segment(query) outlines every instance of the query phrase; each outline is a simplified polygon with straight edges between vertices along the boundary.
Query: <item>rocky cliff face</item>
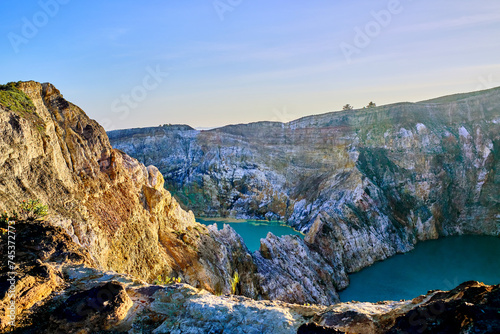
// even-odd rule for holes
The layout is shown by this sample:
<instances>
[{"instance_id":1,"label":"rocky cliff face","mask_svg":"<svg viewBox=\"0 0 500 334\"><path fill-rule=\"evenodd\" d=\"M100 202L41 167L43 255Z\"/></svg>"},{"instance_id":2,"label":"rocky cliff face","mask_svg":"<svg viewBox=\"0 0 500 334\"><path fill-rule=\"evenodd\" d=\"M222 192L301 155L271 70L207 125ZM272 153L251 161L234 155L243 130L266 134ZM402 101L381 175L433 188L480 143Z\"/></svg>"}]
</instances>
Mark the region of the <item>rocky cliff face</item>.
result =
<instances>
[{"instance_id":1,"label":"rocky cliff face","mask_svg":"<svg viewBox=\"0 0 500 334\"><path fill-rule=\"evenodd\" d=\"M308 233L305 241L309 251L319 254L337 274L335 281L337 288L347 285L346 272L353 272L396 253L411 250L417 241L457 234L477 234L500 235L500 88L492 90L446 97L417 103L402 103L374 108L339 112L307 117L287 123L264 122L229 126L208 131L168 127L111 131L108 135L113 145L146 163L154 163L165 176L166 184L185 207L192 208L196 215L285 220L291 225ZM263 241L259 257L268 251L267 241Z\"/></svg>"},{"instance_id":2,"label":"rocky cliff face","mask_svg":"<svg viewBox=\"0 0 500 334\"><path fill-rule=\"evenodd\" d=\"M2 166L0 173L0 206L9 211L15 210L22 199L38 198L50 207L50 222L64 228L76 242L86 248L97 265L102 268L131 274L150 281L159 275L180 276L193 284L212 289L219 284L221 289L228 288L223 281L218 282L216 277L224 277L220 271L226 269L227 264L203 251L205 238L213 242L206 228L196 223L192 213L184 211L163 187L163 177L154 166L146 167L124 153L112 148L105 132L101 126L88 118L82 110L65 100L57 89L50 84L27 82L17 84L17 89L31 99L35 107L33 111L14 111L0 107L0 162ZM211 268L204 263L211 263Z\"/></svg>"},{"instance_id":3,"label":"rocky cliff face","mask_svg":"<svg viewBox=\"0 0 500 334\"><path fill-rule=\"evenodd\" d=\"M320 256L308 261L308 252L296 253L294 263L302 265L301 270L287 267L287 258L273 259L272 254L280 254L283 241L276 239L268 243L270 249L265 258L259 257L258 261L249 253L240 236L228 227L221 230L196 223L192 212L185 212L165 188L163 177L156 167L143 165L120 150L113 149L103 128L85 115L81 109L65 100L59 91L52 85L33 82L20 82L10 87L18 99L7 105L0 103L0 208L9 211L16 210L22 200L39 199L49 207L48 223L63 228L76 244L84 248L96 268L129 274L151 283L158 276L180 277L182 281L215 293L230 293L231 279L237 271L242 279L237 288L238 294L257 299L277 299L290 302L313 303L333 303L339 301L330 275L333 271ZM12 108L19 99L29 101L29 107ZM302 262L311 264L305 267ZM300 239L301 248L305 247Z\"/></svg>"}]
</instances>

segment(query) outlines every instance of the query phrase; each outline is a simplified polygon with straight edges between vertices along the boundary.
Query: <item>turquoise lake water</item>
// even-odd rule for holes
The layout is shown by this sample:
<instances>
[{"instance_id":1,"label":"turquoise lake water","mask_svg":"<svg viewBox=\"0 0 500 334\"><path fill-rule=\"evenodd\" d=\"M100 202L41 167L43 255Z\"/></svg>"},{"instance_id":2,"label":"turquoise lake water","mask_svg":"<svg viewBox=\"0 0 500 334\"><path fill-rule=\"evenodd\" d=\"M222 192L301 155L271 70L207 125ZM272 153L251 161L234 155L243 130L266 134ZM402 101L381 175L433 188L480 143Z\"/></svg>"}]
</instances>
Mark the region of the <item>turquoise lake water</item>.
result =
<instances>
[{"instance_id":1,"label":"turquoise lake water","mask_svg":"<svg viewBox=\"0 0 500 334\"><path fill-rule=\"evenodd\" d=\"M348 288L340 292L341 301L362 301L375 302L383 300L390 300L411 299L426 293L430 290L449 290L466 281L471 280L479 281L488 284L500 284L500 238L485 236L457 236L422 242L416 245L415 249L409 253L397 255L350 275L350 284Z\"/></svg>"},{"instance_id":2,"label":"turquoise lake water","mask_svg":"<svg viewBox=\"0 0 500 334\"><path fill-rule=\"evenodd\" d=\"M298 235L303 238L303 234L280 222L261 221L253 220L241 220L218 218L196 218L197 221L205 225L211 225L216 223L218 229L222 229L224 224L228 224L240 235L241 235L246 245L251 252L259 249L260 245L260 239L265 238L268 232L272 232L275 236L292 235Z\"/></svg>"},{"instance_id":3,"label":"turquoise lake water","mask_svg":"<svg viewBox=\"0 0 500 334\"><path fill-rule=\"evenodd\" d=\"M339 293L341 301L349 301L353 300L371 302L386 300L412 299L431 290L449 290L468 280L474 280L490 284L500 284L500 238L487 236L456 236L421 242L410 252L403 254L399 254L350 275L350 286ZM303 234L279 222L275 222L248 220L235 220L219 218L197 218L198 222L207 225L217 224L218 229L222 229L224 224L229 224L237 233L241 235L250 251L254 251L259 249L261 238L265 238L268 232L272 232L276 236L291 234L298 235L303 238Z\"/></svg>"}]
</instances>

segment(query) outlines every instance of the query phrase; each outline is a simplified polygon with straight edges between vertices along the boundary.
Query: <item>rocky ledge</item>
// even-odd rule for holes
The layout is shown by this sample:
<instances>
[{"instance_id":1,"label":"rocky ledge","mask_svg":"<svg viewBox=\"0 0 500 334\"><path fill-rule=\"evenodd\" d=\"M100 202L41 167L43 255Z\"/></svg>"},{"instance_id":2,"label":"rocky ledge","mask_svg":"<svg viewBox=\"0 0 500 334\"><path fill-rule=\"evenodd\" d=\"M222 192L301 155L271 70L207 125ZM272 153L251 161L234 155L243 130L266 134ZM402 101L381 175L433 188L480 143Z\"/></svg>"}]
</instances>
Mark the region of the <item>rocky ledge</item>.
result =
<instances>
[{"instance_id":1,"label":"rocky ledge","mask_svg":"<svg viewBox=\"0 0 500 334\"><path fill-rule=\"evenodd\" d=\"M16 306L18 310L15 327L9 326L9 285L6 264L2 263L2 274L0 278L0 333L165 333L361 333L497 333L500 329L500 285L489 286L476 282L467 282L450 291L433 291L409 301L390 301L373 304L356 302L342 303L330 306L292 304L276 301L257 301L241 296L213 294L186 284L152 285L128 275L97 269L88 252L73 241L63 229L44 222L33 222L17 224L18 273ZM2 235L2 256L6 251L6 235Z\"/></svg>"}]
</instances>

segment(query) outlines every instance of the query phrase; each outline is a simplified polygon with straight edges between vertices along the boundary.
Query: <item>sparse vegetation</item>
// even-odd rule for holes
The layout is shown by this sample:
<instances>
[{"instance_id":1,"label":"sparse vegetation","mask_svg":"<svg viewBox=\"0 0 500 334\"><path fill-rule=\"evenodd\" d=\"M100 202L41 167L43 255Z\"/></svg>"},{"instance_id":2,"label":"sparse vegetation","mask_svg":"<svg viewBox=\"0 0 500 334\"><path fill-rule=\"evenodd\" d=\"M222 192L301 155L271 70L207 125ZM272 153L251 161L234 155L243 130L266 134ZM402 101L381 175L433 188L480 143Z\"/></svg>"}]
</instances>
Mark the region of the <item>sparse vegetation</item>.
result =
<instances>
[{"instance_id":1,"label":"sparse vegetation","mask_svg":"<svg viewBox=\"0 0 500 334\"><path fill-rule=\"evenodd\" d=\"M236 289L239 282L240 282L240 278L238 272L235 272L232 279L231 280L231 294L235 295L234 294L236 293Z\"/></svg>"},{"instance_id":2,"label":"sparse vegetation","mask_svg":"<svg viewBox=\"0 0 500 334\"><path fill-rule=\"evenodd\" d=\"M347 104L343 106L343 110L345 111L349 110L353 110L354 109L353 106L349 105L351 104Z\"/></svg>"},{"instance_id":3,"label":"sparse vegetation","mask_svg":"<svg viewBox=\"0 0 500 334\"><path fill-rule=\"evenodd\" d=\"M372 101L370 101L368 105L367 104L366 108L372 108L376 107L376 104Z\"/></svg>"},{"instance_id":4,"label":"sparse vegetation","mask_svg":"<svg viewBox=\"0 0 500 334\"><path fill-rule=\"evenodd\" d=\"M19 213L16 211L14 209L10 215L5 209L0 215L0 228L3 234L8 226L9 221L13 221L17 222L22 221L32 222L36 220L40 220L48 215L48 209L47 205L42 204L38 199L35 200L31 199L27 201L25 199L19 206Z\"/></svg>"},{"instance_id":5,"label":"sparse vegetation","mask_svg":"<svg viewBox=\"0 0 500 334\"><path fill-rule=\"evenodd\" d=\"M23 92L17 88L15 83L9 83L4 85L0 85L0 105L1 105L10 110L17 112L35 112L35 107L31 99Z\"/></svg>"},{"instance_id":6,"label":"sparse vegetation","mask_svg":"<svg viewBox=\"0 0 500 334\"><path fill-rule=\"evenodd\" d=\"M199 234L206 234L206 232L204 228L201 224L197 224L199 225L195 225L194 228Z\"/></svg>"},{"instance_id":7,"label":"sparse vegetation","mask_svg":"<svg viewBox=\"0 0 500 334\"><path fill-rule=\"evenodd\" d=\"M24 92L19 89L19 83L15 83L11 82L4 85L0 85L0 106L2 106L8 111L13 112L19 116L30 121L39 133L43 136L45 135L45 124L41 117L36 112L36 108L33 102Z\"/></svg>"},{"instance_id":8,"label":"sparse vegetation","mask_svg":"<svg viewBox=\"0 0 500 334\"><path fill-rule=\"evenodd\" d=\"M48 212L48 207L40 202L38 199L31 199L27 201L25 199L20 206L20 212L19 214L21 219L28 221L33 221L41 219L46 216L47 216Z\"/></svg>"},{"instance_id":9,"label":"sparse vegetation","mask_svg":"<svg viewBox=\"0 0 500 334\"><path fill-rule=\"evenodd\" d=\"M3 235L4 234L5 234L7 230L9 221L17 221L18 219L18 214L14 211L10 216L7 211L4 210L2 214L0 214L0 229Z\"/></svg>"},{"instance_id":10,"label":"sparse vegetation","mask_svg":"<svg viewBox=\"0 0 500 334\"><path fill-rule=\"evenodd\" d=\"M153 284L158 285L166 285L178 283L182 282L180 277L176 278L167 276L163 279L161 275L160 275L154 280Z\"/></svg>"}]
</instances>

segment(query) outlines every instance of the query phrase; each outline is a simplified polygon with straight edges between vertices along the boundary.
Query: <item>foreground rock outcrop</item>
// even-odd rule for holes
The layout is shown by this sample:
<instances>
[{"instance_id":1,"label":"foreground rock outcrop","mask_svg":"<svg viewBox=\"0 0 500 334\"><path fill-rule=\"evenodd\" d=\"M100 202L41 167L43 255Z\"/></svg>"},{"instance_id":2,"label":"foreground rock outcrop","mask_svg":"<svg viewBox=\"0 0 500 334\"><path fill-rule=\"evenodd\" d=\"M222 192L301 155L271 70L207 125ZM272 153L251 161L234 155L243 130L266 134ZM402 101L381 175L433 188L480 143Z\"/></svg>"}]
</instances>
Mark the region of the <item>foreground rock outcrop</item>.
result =
<instances>
[{"instance_id":1,"label":"foreground rock outcrop","mask_svg":"<svg viewBox=\"0 0 500 334\"><path fill-rule=\"evenodd\" d=\"M288 123L264 122L228 126L207 131L199 131L183 126L176 126L112 131L108 134L113 145L146 163L154 163L165 176L166 185L185 206L193 209L197 215L284 220L294 227L308 233L305 242L306 252L318 253L336 273L334 285L340 289L348 284L347 274L398 253L411 250L418 241L459 234L500 235L500 96L500 87L486 91L457 95L416 103L401 103L379 107L309 116ZM272 238L262 243L265 252Z\"/></svg>"},{"instance_id":2,"label":"foreground rock outcrop","mask_svg":"<svg viewBox=\"0 0 500 334\"><path fill-rule=\"evenodd\" d=\"M409 301L370 303L343 303L330 306L290 304L277 301L257 301L240 296L223 295L218 296L186 284L176 284L165 286L151 285L132 276L97 269L88 252L72 240L64 229L44 222L21 223L17 224L17 254L18 272L16 306L16 326L8 326L10 298L6 288L9 284L6 274L0 275L0 333L216 333L467 333L497 333L500 329L500 285L489 286L476 282L467 282L448 292L434 291ZM6 235L1 235L2 255L6 253ZM7 272L6 264L2 261L1 272Z\"/></svg>"}]
</instances>

